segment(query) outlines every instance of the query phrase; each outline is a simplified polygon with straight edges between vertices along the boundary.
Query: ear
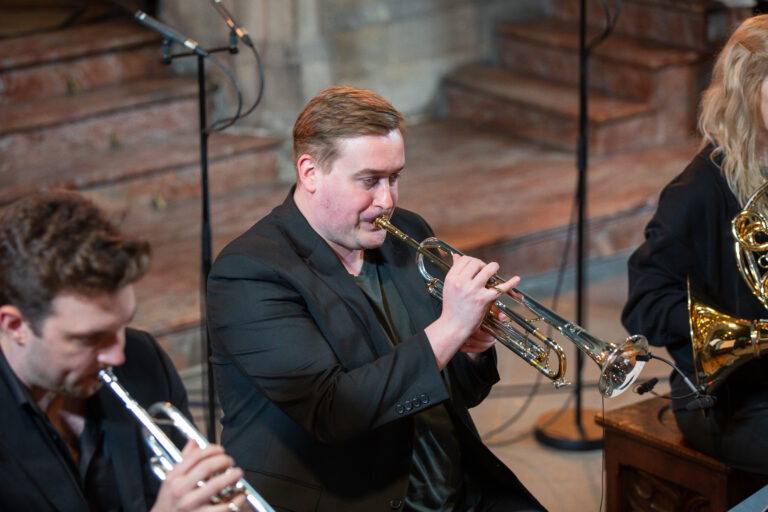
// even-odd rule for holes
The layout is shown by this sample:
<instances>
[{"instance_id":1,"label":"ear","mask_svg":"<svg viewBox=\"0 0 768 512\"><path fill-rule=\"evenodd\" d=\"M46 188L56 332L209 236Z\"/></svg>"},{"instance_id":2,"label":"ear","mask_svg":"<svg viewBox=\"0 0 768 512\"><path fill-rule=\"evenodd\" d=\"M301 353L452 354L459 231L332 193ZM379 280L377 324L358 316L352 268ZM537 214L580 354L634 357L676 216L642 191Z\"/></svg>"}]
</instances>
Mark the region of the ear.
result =
<instances>
[{"instance_id":1,"label":"ear","mask_svg":"<svg viewBox=\"0 0 768 512\"><path fill-rule=\"evenodd\" d=\"M301 187L313 194L317 186L317 176L320 171L318 164L312 156L308 154L303 154L296 160L297 176Z\"/></svg>"},{"instance_id":2,"label":"ear","mask_svg":"<svg viewBox=\"0 0 768 512\"><path fill-rule=\"evenodd\" d=\"M7 304L0 306L0 329L4 334L17 343L23 344L25 338L24 334L26 329L24 318L20 311L15 306Z\"/></svg>"}]
</instances>

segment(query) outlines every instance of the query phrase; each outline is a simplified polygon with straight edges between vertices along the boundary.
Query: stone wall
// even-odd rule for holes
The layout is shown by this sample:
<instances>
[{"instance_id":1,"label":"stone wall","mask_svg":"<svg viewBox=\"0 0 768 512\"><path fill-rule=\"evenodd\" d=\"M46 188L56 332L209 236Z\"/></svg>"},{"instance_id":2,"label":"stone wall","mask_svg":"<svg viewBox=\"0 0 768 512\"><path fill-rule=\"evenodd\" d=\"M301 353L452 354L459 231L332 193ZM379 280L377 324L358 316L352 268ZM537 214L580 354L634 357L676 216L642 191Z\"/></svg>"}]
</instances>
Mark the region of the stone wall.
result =
<instances>
[{"instance_id":1,"label":"stone wall","mask_svg":"<svg viewBox=\"0 0 768 512\"><path fill-rule=\"evenodd\" d=\"M298 111L315 93L332 84L344 84L372 89L386 97L413 122L431 114L441 76L466 62L494 60L494 25L506 21L545 17L551 8L551 0L225 0L224 4L236 20L247 29L261 54L266 80L263 102L242 124L279 134L288 134ZM183 0L162 0L159 17L207 47L226 43L227 31L223 21L208 2ZM235 57L219 54L233 69L243 90L245 106L252 102L258 83L255 59L245 50ZM222 84L216 114L223 114L232 108L232 87L226 84L221 73L211 72L211 79ZM194 61L190 59L185 63L174 64L183 72L193 71Z\"/></svg>"}]
</instances>

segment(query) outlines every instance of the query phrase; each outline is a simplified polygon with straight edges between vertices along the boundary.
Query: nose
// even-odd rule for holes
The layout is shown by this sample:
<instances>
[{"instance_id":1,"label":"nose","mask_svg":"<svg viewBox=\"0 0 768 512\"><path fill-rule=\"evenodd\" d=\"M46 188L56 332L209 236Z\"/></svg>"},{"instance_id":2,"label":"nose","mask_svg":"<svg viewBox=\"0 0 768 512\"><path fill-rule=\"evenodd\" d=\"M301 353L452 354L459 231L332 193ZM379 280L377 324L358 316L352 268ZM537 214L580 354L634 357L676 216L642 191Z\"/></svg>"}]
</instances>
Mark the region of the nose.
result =
<instances>
[{"instance_id":1,"label":"nose","mask_svg":"<svg viewBox=\"0 0 768 512\"><path fill-rule=\"evenodd\" d=\"M381 180L376 192L375 199L375 205L383 210L391 210L394 205L394 197L396 192L392 189L398 185L391 185L385 180Z\"/></svg>"},{"instance_id":2,"label":"nose","mask_svg":"<svg viewBox=\"0 0 768 512\"><path fill-rule=\"evenodd\" d=\"M125 361L125 355L124 351L125 343L125 334L124 329L115 334L113 341L104 347L99 353L99 362L106 366L121 366Z\"/></svg>"}]
</instances>

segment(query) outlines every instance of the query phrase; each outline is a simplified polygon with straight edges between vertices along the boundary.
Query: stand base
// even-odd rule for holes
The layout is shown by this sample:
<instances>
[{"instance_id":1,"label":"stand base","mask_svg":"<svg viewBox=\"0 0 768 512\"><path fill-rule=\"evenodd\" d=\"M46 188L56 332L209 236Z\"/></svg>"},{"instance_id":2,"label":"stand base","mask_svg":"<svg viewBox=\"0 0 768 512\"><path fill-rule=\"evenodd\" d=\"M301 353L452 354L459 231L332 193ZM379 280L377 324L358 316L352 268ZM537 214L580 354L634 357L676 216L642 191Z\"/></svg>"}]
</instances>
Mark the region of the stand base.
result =
<instances>
[{"instance_id":1,"label":"stand base","mask_svg":"<svg viewBox=\"0 0 768 512\"><path fill-rule=\"evenodd\" d=\"M568 409L562 412L558 411L551 411L540 416L536 423L535 432L535 437L541 444L558 449L570 451L588 451L603 448L603 429L594 422L594 417L600 411L587 409L581 409L581 430L577 424L575 409ZM559 414L558 418L552 419Z\"/></svg>"}]
</instances>

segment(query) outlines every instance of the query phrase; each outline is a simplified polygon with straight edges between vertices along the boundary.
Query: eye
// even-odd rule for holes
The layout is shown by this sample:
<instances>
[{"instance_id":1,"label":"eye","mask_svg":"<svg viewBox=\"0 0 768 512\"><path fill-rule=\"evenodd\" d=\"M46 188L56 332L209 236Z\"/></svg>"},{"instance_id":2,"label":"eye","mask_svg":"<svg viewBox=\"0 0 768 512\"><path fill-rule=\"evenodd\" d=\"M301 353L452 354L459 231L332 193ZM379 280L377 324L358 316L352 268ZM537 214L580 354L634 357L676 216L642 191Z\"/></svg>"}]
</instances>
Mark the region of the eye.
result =
<instances>
[{"instance_id":1,"label":"eye","mask_svg":"<svg viewBox=\"0 0 768 512\"><path fill-rule=\"evenodd\" d=\"M368 187L368 188L372 187L376 185L379 179L378 177L364 177L360 179L360 180L364 186Z\"/></svg>"},{"instance_id":2,"label":"eye","mask_svg":"<svg viewBox=\"0 0 768 512\"><path fill-rule=\"evenodd\" d=\"M85 347L95 347L95 348L112 344L117 334L113 332L97 332L99 333L94 333L76 336L72 337L73 342Z\"/></svg>"},{"instance_id":3,"label":"eye","mask_svg":"<svg viewBox=\"0 0 768 512\"><path fill-rule=\"evenodd\" d=\"M396 184L400 179L401 178L401 174L399 172L389 176L389 184L392 185Z\"/></svg>"}]
</instances>

